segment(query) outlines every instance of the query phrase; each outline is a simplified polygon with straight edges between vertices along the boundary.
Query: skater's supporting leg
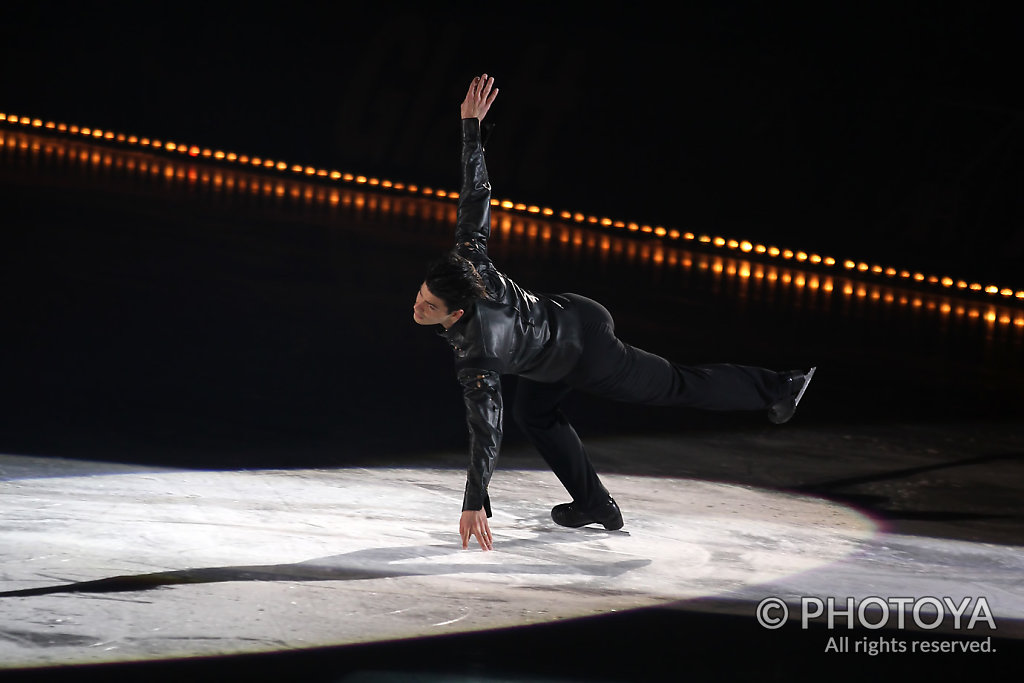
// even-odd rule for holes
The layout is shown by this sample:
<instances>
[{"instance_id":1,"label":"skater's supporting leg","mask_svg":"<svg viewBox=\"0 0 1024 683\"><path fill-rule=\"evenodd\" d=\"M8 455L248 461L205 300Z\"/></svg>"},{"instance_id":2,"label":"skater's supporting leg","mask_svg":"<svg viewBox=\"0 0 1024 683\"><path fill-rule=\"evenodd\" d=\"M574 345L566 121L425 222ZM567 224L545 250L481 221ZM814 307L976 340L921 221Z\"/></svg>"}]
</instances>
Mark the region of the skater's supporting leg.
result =
<instances>
[{"instance_id":1,"label":"skater's supporting leg","mask_svg":"<svg viewBox=\"0 0 1024 683\"><path fill-rule=\"evenodd\" d=\"M564 383L549 384L536 382L520 377L518 382L513 413L517 423L572 497L574 502L584 509L591 509L607 503L610 496L594 469L579 437L560 409L560 403L572 389Z\"/></svg>"}]
</instances>

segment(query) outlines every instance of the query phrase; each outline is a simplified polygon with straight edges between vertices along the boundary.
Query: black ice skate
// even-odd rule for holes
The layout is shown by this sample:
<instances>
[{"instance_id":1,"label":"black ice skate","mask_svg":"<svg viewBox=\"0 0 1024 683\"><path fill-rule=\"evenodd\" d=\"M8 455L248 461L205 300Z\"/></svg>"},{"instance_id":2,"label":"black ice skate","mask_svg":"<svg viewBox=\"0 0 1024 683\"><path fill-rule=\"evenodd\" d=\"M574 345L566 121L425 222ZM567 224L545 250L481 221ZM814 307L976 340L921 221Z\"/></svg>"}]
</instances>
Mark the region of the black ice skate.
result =
<instances>
[{"instance_id":1,"label":"black ice skate","mask_svg":"<svg viewBox=\"0 0 1024 683\"><path fill-rule=\"evenodd\" d=\"M768 416L770 421L776 424L783 424L791 419L811 380L816 370L816 366L805 373L801 371L792 371L788 373L787 382L790 388L788 395L768 408Z\"/></svg>"},{"instance_id":2,"label":"black ice skate","mask_svg":"<svg viewBox=\"0 0 1024 683\"><path fill-rule=\"evenodd\" d=\"M614 499L609 498L608 502L590 511L584 511L574 503L566 503L555 506L551 512L552 519L559 525L572 528L576 528L595 523L600 524L607 530L617 530L623 527L623 519L620 511Z\"/></svg>"}]
</instances>

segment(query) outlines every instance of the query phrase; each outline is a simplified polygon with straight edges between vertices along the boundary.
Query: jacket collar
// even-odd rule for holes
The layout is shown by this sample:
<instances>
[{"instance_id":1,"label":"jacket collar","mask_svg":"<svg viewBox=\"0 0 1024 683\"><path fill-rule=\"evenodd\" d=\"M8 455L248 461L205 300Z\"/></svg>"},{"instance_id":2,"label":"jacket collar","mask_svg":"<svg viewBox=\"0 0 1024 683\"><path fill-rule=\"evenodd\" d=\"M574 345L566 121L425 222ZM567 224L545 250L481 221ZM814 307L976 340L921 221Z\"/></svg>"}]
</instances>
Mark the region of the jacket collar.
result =
<instances>
[{"instance_id":1,"label":"jacket collar","mask_svg":"<svg viewBox=\"0 0 1024 683\"><path fill-rule=\"evenodd\" d=\"M476 310L475 306L470 311L466 311L457 321L446 330L442 325L436 325L436 333L445 339L460 338L464 336L468 322L474 317Z\"/></svg>"}]
</instances>

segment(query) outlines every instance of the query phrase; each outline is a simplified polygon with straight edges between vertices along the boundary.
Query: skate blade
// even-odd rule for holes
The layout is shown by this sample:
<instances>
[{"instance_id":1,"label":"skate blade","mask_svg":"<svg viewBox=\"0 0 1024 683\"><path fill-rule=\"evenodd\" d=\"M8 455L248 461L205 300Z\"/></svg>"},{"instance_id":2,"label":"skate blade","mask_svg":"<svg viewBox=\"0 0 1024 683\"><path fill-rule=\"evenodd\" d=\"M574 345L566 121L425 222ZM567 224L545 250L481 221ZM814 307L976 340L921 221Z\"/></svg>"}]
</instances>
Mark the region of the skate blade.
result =
<instances>
[{"instance_id":1,"label":"skate blade","mask_svg":"<svg viewBox=\"0 0 1024 683\"><path fill-rule=\"evenodd\" d=\"M816 366L811 368L805 376L804 382L802 386L795 399L794 407L798 406L815 373L816 371Z\"/></svg>"}]
</instances>

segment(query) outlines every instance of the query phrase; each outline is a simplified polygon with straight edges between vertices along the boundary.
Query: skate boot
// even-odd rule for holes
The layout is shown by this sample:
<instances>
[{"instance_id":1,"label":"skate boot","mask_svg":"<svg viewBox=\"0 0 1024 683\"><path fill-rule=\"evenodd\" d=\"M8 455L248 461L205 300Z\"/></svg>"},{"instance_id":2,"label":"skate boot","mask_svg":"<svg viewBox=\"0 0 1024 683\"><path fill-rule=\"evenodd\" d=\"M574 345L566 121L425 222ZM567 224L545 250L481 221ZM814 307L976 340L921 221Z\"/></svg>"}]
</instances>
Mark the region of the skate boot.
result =
<instances>
[{"instance_id":1,"label":"skate boot","mask_svg":"<svg viewBox=\"0 0 1024 683\"><path fill-rule=\"evenodd\" d=\"M768 410L768 419L775 424L783 424L791 419L811 380L816 370L816 366L806 372L800 371L791 371L785 374L789 389L786 396L770 406Z\"/></svg>"},{"instance_id":2,"label":"skate boot","mask_svg":"<svg viewBox=\"0 0 1024 683\"><path fill-rule=\"evenodd\" d=\"M595 523L600 524L607 530L617 530L623 527L623 521L621 513L614 499L609 497L607 502L592 510L584 510L575 503L568 503L557 505L552 509L551 514L553 521L562 526L576 528Z\"/></svg>"}]
</instances>

